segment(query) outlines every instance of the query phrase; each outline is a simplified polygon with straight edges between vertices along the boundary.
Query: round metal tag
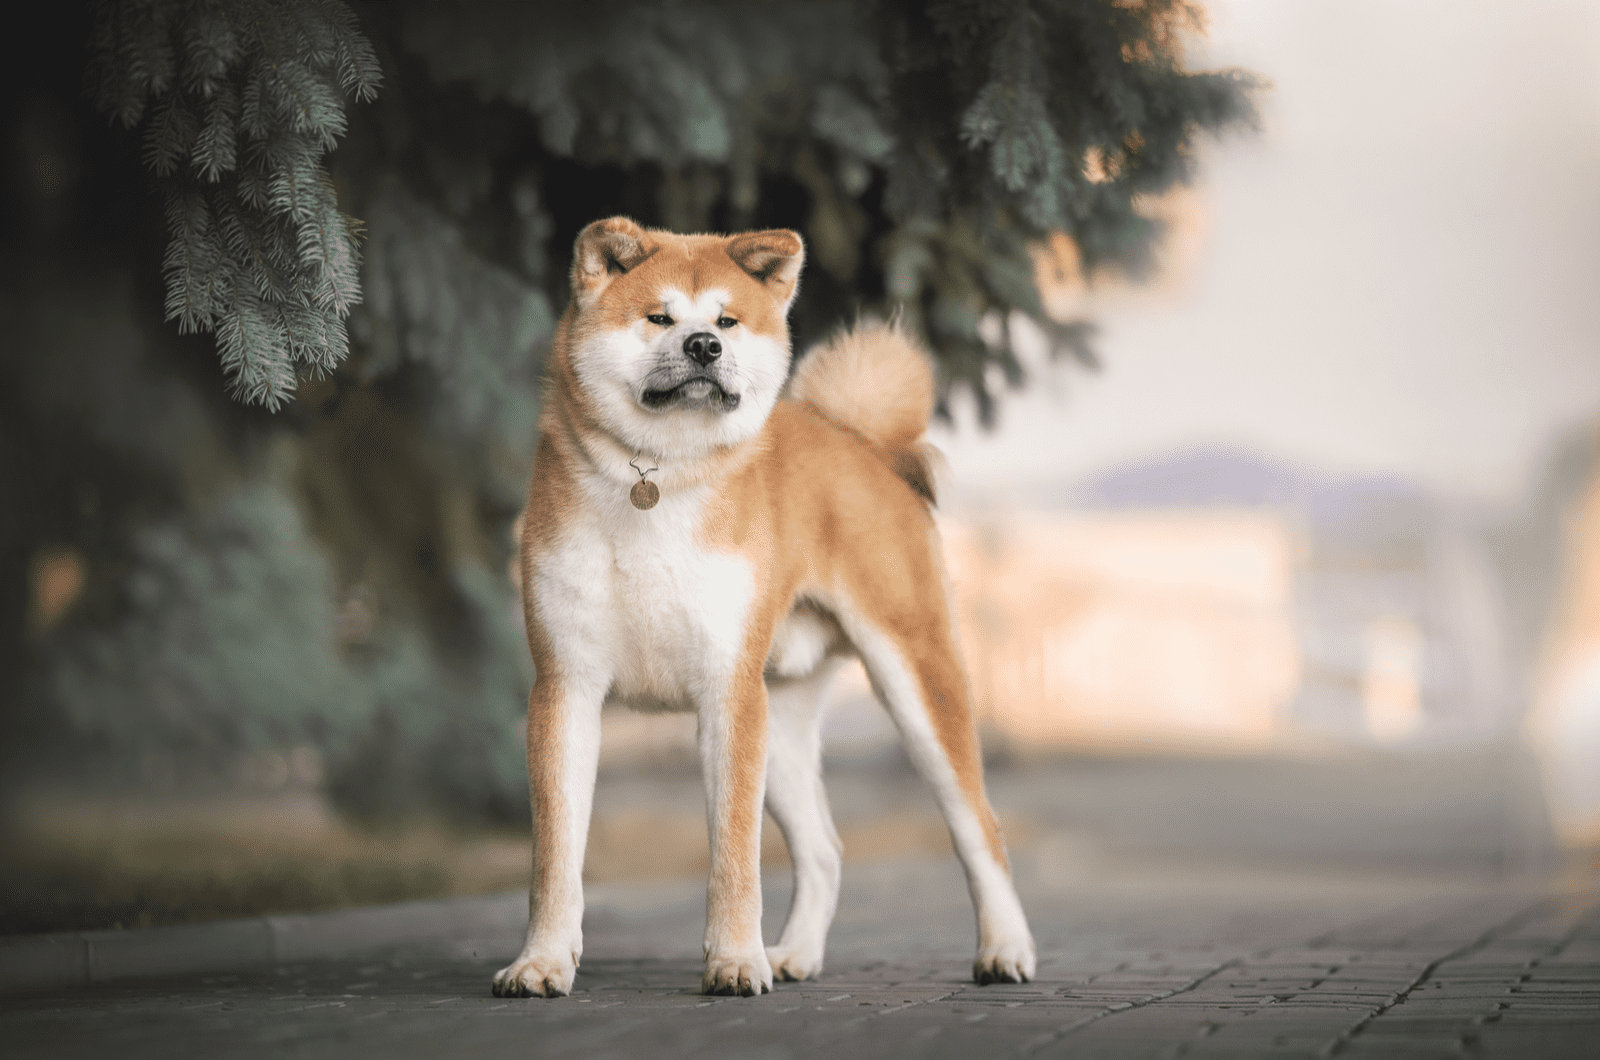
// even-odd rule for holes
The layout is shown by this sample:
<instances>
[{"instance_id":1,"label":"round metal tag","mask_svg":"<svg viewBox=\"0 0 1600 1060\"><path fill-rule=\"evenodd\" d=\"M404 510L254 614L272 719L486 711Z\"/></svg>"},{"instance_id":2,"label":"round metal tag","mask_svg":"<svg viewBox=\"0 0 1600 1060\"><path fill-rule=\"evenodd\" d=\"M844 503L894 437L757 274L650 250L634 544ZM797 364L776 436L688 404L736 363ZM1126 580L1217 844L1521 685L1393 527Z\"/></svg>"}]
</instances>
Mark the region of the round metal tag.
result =
<instances>
[{"instance_id":1,"label":"round metal tag","mask_svg":"<svg viewBox=\"0 0 1600 1060\"><path fill-rule=\"evenodd\" d=\"M633 505L641 511L651 509L659 502L660 492L656 484L647 480L642 480L633 486L630 492L630 499Z\"/></svg>"}]
</instances>

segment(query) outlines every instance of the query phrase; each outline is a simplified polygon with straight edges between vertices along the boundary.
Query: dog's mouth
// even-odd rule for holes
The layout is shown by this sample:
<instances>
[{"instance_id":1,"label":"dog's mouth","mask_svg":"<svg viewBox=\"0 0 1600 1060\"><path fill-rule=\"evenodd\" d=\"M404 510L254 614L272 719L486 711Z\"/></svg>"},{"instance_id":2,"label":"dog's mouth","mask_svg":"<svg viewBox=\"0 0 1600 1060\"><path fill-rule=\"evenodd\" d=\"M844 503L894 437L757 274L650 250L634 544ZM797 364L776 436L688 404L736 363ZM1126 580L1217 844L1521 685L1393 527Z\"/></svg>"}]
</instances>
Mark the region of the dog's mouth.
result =
<instances>
[{"instance_id":1,"label":"dog's mouth","mask_svg":"<svg viewBox=\"0 0 1600 1060\"><path fill-rule=\"evenodd\" d=\"M694 376L666 388L645 388L640 397L640 403L652 411L665 411L671 409L711 409L723 411L731 411L737 408L740 402L740 394L727 391L720 382L708 376Z\"/></svg>"}]
</instances>

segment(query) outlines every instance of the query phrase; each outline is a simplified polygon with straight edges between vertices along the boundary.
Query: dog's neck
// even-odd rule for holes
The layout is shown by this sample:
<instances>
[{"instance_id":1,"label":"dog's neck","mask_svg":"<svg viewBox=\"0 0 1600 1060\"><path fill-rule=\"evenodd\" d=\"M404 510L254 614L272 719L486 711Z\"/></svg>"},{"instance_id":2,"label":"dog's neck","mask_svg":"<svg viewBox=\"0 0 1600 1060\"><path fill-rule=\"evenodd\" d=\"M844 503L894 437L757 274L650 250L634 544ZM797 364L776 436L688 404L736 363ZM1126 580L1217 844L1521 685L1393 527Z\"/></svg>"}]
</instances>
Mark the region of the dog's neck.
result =
<instances>
[{"instance_id":1,"label":"dog's neck","mask_svg":"<svg viewBox=\"0 0 1600 1060\"><path fill-rule=\"evenodd\" d=\"M573 400L558 400L547 403L547 412L552 414L543 428L576 474L602 480L616 487L623 496L641 479L640 469L655 466L648 477L665 494L724 479L765 449L766 427L755 436L733 444L694 453L658 452L631 446L618 437Z\"/></svg>"}]
</instances>

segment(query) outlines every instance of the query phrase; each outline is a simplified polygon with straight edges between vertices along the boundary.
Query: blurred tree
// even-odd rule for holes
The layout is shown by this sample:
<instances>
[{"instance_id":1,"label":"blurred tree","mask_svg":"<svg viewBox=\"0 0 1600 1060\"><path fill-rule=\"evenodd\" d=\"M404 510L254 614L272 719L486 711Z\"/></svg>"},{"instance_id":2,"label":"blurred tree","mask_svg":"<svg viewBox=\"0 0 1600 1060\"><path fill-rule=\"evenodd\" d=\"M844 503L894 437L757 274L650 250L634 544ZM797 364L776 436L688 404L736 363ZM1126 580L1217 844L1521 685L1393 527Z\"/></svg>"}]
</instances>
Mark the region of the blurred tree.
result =
<instances>
[{"instance_id":1,"label":"blurred tree","mask_svg":"<svg viewBox=\"0 0 1600 1060\"><path fill-rule=\"evenodd\" d=\"M8 242L44 269L8 266L4 311L24 355L0 365L0 433L11 494L43 498L2 527L8 558L2 605L27 618L20 683L5 712L8 749L98 745L113 762L209 758L241 748L316 743L329 755L331 788L350 811L372 815L428 806L483 820L526 814L518 726L530 677L506 570L532 450L541 348L565 299L568 248L584 223L615 212L679 231L791 226L806 235L811 261L793 320L797 350L862 311L899 311L926 336L941 366L941 401L960 388L991 424L999 389L1026 383L1003 328L1018 310L1052 335L1057 352L1092 364L1087 322L1050 320L1035 285L1035 255L1050 232L1069 233L1089 266L1142 271L1160 234L1148 202L1188 176L1196 135L1253 119L1249 74L1185 70L1181 40L1202 25L1198 7L1180 0L938 0L929 4L704 0L573 4L339 3L335 0L135 0L57 15L52 46L35 53L13 98ZM105 130L58 72L80 73L88 40L93 105L129 131ZM141 158L164 198L164 212L128 196ZM227 393L281 412L274 416L228 402ZM984 319L1001 322L1002 341L984 340Z\"/></svg>"}]
</instances>

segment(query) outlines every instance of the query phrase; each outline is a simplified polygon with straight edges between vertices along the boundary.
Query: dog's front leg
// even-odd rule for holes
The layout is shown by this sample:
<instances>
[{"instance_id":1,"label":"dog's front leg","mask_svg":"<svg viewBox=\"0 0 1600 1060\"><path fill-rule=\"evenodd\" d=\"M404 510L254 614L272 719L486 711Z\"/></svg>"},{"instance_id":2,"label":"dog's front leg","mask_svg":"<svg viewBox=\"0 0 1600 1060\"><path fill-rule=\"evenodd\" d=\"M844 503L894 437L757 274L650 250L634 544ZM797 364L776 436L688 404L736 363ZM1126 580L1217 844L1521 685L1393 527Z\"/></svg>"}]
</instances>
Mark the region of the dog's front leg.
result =
<instances>
[{"instance_id":1,"label":"dog's front leg","mask_svg":"<svg viewBox=\"0 0 1600 1060\"><path fill-rule=\"evenodd\" d=\"M710 844L710 869L704 949L706 966L701 987L706 994L754 995L772 990L772 973L761 935L762 902L760 868L760 842L767 757L767 694L758 665L735 678L724 699L700 705L698 738L706 795Z\"/></svg>"},{"instance_id":2,"label":"dog's front leg","mask_svg":"<svg viewBox=\"0 0 1600 1060\"><path fill-rule=\"evenodd\" d=\"M601 695L561 686L554 677L540 676L530 696L527 738L527 754L534 841L529 925L525 945L518 959L495 975L493 991L496 996L558 997L570 993L582 950L582 869L598 765Z\"/></svg>"}]
</instances>

